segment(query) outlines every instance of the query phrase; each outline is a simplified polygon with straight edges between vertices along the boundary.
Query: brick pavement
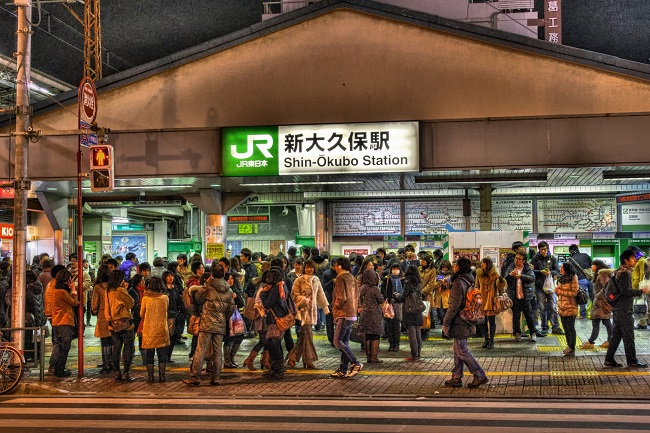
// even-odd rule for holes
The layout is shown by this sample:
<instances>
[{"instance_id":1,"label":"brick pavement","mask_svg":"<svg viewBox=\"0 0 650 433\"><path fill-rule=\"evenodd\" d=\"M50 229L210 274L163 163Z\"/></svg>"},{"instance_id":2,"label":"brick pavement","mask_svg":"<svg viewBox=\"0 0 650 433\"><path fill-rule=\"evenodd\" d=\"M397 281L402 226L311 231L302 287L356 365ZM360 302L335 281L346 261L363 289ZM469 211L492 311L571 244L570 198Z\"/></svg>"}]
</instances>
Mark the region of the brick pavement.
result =
<instances>
[{"instance_id":1,"label":"brick pavement","mask_svg":"<svg viewBox=\"0 0 650 433\"><path fill-rule=\"evenodd\" d=\"M339 380L328 378L329 373L338 367L339 352L329 345L324 332L315 332L315 341L320 358L316 363L318 370L288 369L284 381L270 381L261 377L262 371L250 372L245 369L224 370L220 386L209 386L207 376L200 387L190 387L181 382L189 373L189 341L176 347L174 353L175 363L168 368L167 383L147 384L145 368L141 365L140 357L136 356L132 383L115 383L111 375L100 375L95 366L99 360L99 343L87 330L85 344L85 374L83 378L58 379L46 373L45 381L40 383L36 369L24 379L18 392L42 394L55 393L90 393L126 395L208 396L257 396L261 395L304 396L374 396L379 397L398 396L411 397L415 396L532 397L625 397L650 398L650 370L621 369L603 368L605 349L577 350L574 358L565 358L560 355L565 343L564 336L550 335L533 343L525 339L518 343L509 335L497 335L494 350L481 349L482 339L470 339L470 349L490 378L490 383L478 389L448 388L443 385L453 364L452 341L441 339L438 328L423 345L422 362L410 363L403 361L409 355L408 342L403 335L400 353L387 353L387 342L383 340L380 354L381 364L368 364L356 378ZM637 351L641 360L650 362L649 343L650 331L635 331ZM577 320L578 346L588 337L591 329L591 321ZM245 340L237 357L240 364L247 355L256 340ZM76 347L72 348L67 366L76 373ZM357 343L351 344L360 360L364 357ZM622 344L617 354L618 362L624 362ZM606 334L603 328L598 345Z\"/></svg>"}]
</instances>

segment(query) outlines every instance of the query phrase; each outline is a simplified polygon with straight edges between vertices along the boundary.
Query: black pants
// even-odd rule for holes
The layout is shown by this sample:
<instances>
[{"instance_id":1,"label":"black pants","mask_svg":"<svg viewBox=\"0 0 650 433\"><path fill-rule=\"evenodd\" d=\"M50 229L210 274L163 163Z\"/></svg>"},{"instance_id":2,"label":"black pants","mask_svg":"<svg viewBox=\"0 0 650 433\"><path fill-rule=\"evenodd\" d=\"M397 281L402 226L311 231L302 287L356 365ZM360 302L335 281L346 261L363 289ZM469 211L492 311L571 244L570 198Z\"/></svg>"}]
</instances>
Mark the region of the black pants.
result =
<instances>
[{"instance_id":1,"label":"black pants","mask_svg":"<svg viewBox=\"0 0 650 433\"><path fill-rule=\"evenodd\" d=\"M287 353L291 351L293 348L295 344L293 337L291 333L291 327L284 332L284 336L283 337Z\"/></svg>"},{"instance_id":2,"label":"black pants","mask_svg":"<svg viewBox=\"0 0 650 433\"><path fill-rule=\"evenodd\" d=\"M398 349L400 344L401 330L401 321L396 318L391 319L386 319L387 323L387 334L390 348Z\"/></svg>"},{"instance_id":3,"label":"black pants","mask_svg":"<svg viewBox=\"0 0 650 433\"><path fill-rule=\"evenodd\" d=\"M627 363L630 364L638 361L636 355L634 336L634 318L630 311L613 310L613 319L614 323L611 337L605 359L605 361L614 362L614 355L622 339L623 341Z\"/></svg>"},{"instance_id":4,"label":"black pants","mask_svg":"<svg viewBox=\"0 0 650 433\"><path fill-rule=\"evenodd\" d=\"M534 333L536 329L534 324L534 320L532 316L531 307L529 302L525 299L519 299L515 298L513 301L512 311L513 315L513 331L516 335L521 333L520 318L522 312L523 312L527 325L531 333Z\"/></svg>"},{"instance_id":5,"label":"black pants","mask_svg":"<svg viewBox=\"0 0 650 433\"><path fill-rule=\"evenodd\" d=\"M598 338L599 334L600 323L602 322L606 329L607 333L607 341L611 340L612 328L611 319L592 319L592 332L590 337L588 341L592 344L594 344L596 339Z\"/></svg>"},{"instance_id":6,"label":"black pants","mask_svg":"<svg viewBox=\"0 0 650 433\"><path fill-rule=\"evenodd\" d=\"M130 329L116 333L112 332L112 358L113 370L116 372L120 372L120 359L123 358L124 366L124 373L129 372L132 362L134 351L134 342L135 338L134 329Z\"/></svg>"},{"instance_id":7,"label":"black pants","mask_svg":"<svg viewBox=\"0 0 650 433\"><path fill-rule=\"evenodd\" d=\"M565 335L568 347L572 350L575 350L576 339L575 320L575 316L560 316L560 319L566 335Z\"/></svg>"},{"instance_id":8,"label":"black pants","mask_svg":"<svg viewBox=\"0 0 650 433\"><path fill-rule=\"evenodd\" d=\"M167 363L168 359L167 358L167 346L159 348L151 349L142 349L144 357L145 364L154 364L154 356L157 351L158 362L159 364L163 363Z\"/></svg>"},{"instance_id":9,"label":"black pants","mask_svg":"<svg viewBox=\"0 0 650 433\"><path fill-rule=\"evenodd\" d=\"M333 345L334 329L334 323L333 314L331 313L325 316L326 320L325 321L327 337L329 342Z\"/></svg>"},{"instance_id":10,"label":"black pants","mask_svg":"<svg viewBox=\"0 0 650 433\"><path fill-rule=\"evenodd\" d=\"M495 321L496 316L492 315L488 316L485 316L485 322L481 326L483 329L483 336L487 339L494 339L494 338L496 331L496 319Z\"/></svg>"}]
</instances>

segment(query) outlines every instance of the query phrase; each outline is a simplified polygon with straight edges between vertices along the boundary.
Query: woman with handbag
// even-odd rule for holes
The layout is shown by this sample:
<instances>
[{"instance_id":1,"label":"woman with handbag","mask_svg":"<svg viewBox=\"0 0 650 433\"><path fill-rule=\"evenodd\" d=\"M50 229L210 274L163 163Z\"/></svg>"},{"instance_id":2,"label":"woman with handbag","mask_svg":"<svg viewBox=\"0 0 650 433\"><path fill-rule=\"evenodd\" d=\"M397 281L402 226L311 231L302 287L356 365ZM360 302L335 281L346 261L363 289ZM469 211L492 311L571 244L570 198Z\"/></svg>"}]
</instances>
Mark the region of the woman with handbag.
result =
<instances>
[{"instance_id":1,"label":"woman with handbag","mask_svg":"<svg viewBox=\"0 0 650 433\"><path fill-rule=\"evenodd\" d=\"M491 258L487 257L482 259L481 263L481 267L476 270L476 281L479 288L483 303L482 308L486 320L482 325L485 338L482 348L492 349L494 346L494 338L496 331L496 322L495 318L499 311L500 306L495 304L495 298L505 293L507 285L505 278L499 276Z\"/></svg>"},{"instance_id":2,"label":"woman with handbag","mask_svg":"<svg viewBox=\"0 0 650 433\"><path fill-rule=\"evenodd\" d=\"M172 356L175 344L180 344L180 340L179 329L176 325L176 320L182 320L179 317L183 308L182 299L182 287L178 286L176 275L173 271L168 270L168 271L163 272L162 277L164 288L164 293L169 297L169 303L167 311L167 320L169 328L170 338L170 344L168 347L168 353L167 358L169 363L174 363Z\"/></svg>"},{"instance_id":3,"label":"woman with handbag","mask_svg":"<svg viewBox=\"0 0 650 433\"><path fill-rule=\"evenodd\" d=\"M291 297L296 307L296 319L301 321L302 327L298 340L289 353L287 363L292 368L302 359L304 368L315 369L314 361L318 360L318 356L313 341L313 333L312 326L317 323L317 309L321 308L329 315L329 306L319 279L315 274L316 264L312 259L307 259L303 264L299 277L294 281L291 292Z\"/></svg>"},{"instance_id":4,"label":"woman with handbag","mask_svg":"<svg viewBox=\"0 0 650 433\"><path fill-rule=\"evenodd\" d=\"M390 319L386 318L386 332L389 343L389 352L398 352L400 343L401 330L403 291L402 280L402 274L399 261L393 258L389 263L389 267L388 275L384 278L381 290L382 295L391 302L394 310L394 317Z\"/></svg>"},{"instance_id":5,"label":"woman with handbag","mask_svg":"<svg viewBox=\"0 0 650 433\"><path fill-rule=\"evenodd\" d=\"M270 370L262 375L266 378L274 380L280 380L284 378L284 358L281 344L284 333L287 328L288 323L283 323L292 317L289 306L290 298L290 294L284 283L284 275L281 269L277 267L273 267L267 272L265 283L260 293L260 300L267 312L265 317L267 326L266 333L266 340L265 349L269 352L270 360Z\"/></svg>"},{"instance_id":6,"label":"woman with handbag","mask_svg":"<svg viewBox=\"0 0 650 433\"><path fill-rule=\"evenodd\" d=\"M433 289L434 291L433 301L431 305L431 309L435 308L439 322L442 324L448 308L450 294L451 292L452 265L448 260L442 260L440 264L440 273L436 278L436 282ZM449 338L443 330L441 337L445 339Z\"/></svg>"},{"instance_id":7,"label":"woman with handbag","mask_svg":"<svg viewBox=\"0 0 650 433\"><path fill-rule=\"evenodd\" d=\"M578 277L575 273L574 268L570 263L566 262L560 266L560 274L555 291L558 297L558 313L560 317L563 328L566 334L567 347L563 351L563 356L575 356L576 333L575 326L575 319L578 312L578 304L576 299L579 289Z\"/></svg>"},{"instance_id":8,"label":"woman with handbag","mask_svg":"<svg viewBox=\"0 0 650 433\"><path fill-rule=\"evenodd\" d=\"M365 334L365 346L368 363L380 363L382 362L378 357L380 337L383 332L383 315L381 306L384 301L384 297L381 294L378 286L379 282L379 277L376 271L372 270L365 270L362 275L362 285L360 289L359 300L360 315L359 320L359 331Z\"/></svg>"},{"instance_id":9,"label":"woman with handbag","mask_svg":"<svg viewBox=\"0 0 650 433\"><path fill-rule=\"evenodd\" d=\"M607 340L599 346L608 349L612 331L612 311L611 306L607 302L604 295L604 290L608 282L616 270L608 268L606 264L601 260L596 259L592 263L594 290L594 299L591 312L592 330L591 334L588 340L581 345L581 349L592 349L599 334L600 322L604 325L607 332Z\"/></svg>"},{"instance_id":10,"label":"woman with handbag","mask_svg":"<svg viewBox=\"0 0 650 433\"><path fill-rule=\"evenodd\" d=\"M131 310L135 302L131 296L127 292L128 285L125 281L125 275L124 271L118 270L113 270L109 275L107 295L107 301L106 318L109 322L109 328L111 331L112 343L112 364L116 382L124 380L128 382L132 381L129 370L131 365L134 352L134 328ZM124 376L120 370L120 360L123 357L124 364Z\"/></svg>"},{"instance_id":11,"label":"woman with handbag","mask_svg":"<svg viewBox=\"0 0 650 433\"><path fill-rule=\"evenodd\" d=\"M169 329L167 325L167 311L169 300L167 296L163 294L164 288L162 281L159 277L151 277L148 282L142 299L139 313L141 318L142 330L140 339L141 347L144 352L143 356L147 370L149 383L154 383L154 356L157 352L158 360L159 382L166 382L167 347L170 345Z\"/></svg>"},{"instance_id":12,"label":"woman with handbag","mask_svg":"<svg viewBox=\"0 0 650 433\"><path fill-rule=\"evenodd\" d=\"M224 368L239 368L235 361L235 357L244 339L244 334L236 335L231 335L229 327L228 332L224 339ZM224 278L233 292L235 307L238 310L245 307L243 292L236 286L234 276L227 271Z\"/></svg>"}]
</instances>

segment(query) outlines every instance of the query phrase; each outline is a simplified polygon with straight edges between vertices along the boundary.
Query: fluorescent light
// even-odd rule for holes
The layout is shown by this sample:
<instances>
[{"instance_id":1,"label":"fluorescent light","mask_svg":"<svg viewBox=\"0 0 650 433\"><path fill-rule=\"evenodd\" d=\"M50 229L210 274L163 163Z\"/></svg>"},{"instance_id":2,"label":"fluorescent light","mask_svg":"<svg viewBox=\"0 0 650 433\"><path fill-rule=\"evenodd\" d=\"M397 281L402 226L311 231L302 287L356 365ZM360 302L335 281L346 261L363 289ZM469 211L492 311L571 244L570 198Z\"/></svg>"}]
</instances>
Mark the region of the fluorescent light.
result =
<instances>
[{"instance_id":1,"label":"fluorescent light","mask_svg":"<svg viewBox=\"0 0 650 433\"><path fill-rule=\"evenodd\" d=\"M292 186L315 185L326 185L335 184L339 185L346 184L364 184L364 181L323 181L321 182L318 181L314 182L288 182L266 183L243 183L239 185L243 187L250 186Z\"/></svg>"},{"instance_id":2,"label":"fluorescent light","mask_svg":"<svg viewBox=\"0 0 650 433\"><path fill-rule=\"evenodd\" d=\"M129 223L129 219L128 218L120 217L113 217L112 219L112 223L118 224L122 224Z\"/></svg>"},{"instance_id":3,"label":"fluorescent light","mask_svg":"<svg viewBox=\"0 0 650 433\"><path fill-rule=\"evenodd\" d=\"M216 187L214 188L219 187L222 185L218 184L211 184L210 187Z\"/></svg>"},{"instance_id":4,"label":"fluorescent light","mask_svg":"<svg viewBox=\"0 0 650 433\"><path fill-rule=\"evenodd\" d=\"M467 177L457 176L437 177L433 176L425 177L426 176L415 177L415 183L449 183L470 184L493 183L532 183L547 182L547 173L540 173L542 174L527 175L523 174L514 176L489 176Z\"/></svg>"},{"instance_id":5,"label":"fluorescent light","mask_svg":"<svg viewBox=\"0 0 650 433\"><path fill-rule=\"evenodd\" d=\"M608 171L604 171L602 178L603 180L624 181L646 181L650 180L650 173L646 173L644 172L640 173L636 172L624 172Z\"/></svg>"},{"instance_id":6,"label":"fluorescent light","mask_svg":"<svg viewBox=\"0 0 650 433\"><path fill-rule=\"evenodd\" d=\"M113 190L149 190L172 189L193 188L193 185L161 185L139 186L120 186L116 185ZM82 187L82 190L86 190L88 191L92 189L89 187Z\"/></svg>"}]
</instances>

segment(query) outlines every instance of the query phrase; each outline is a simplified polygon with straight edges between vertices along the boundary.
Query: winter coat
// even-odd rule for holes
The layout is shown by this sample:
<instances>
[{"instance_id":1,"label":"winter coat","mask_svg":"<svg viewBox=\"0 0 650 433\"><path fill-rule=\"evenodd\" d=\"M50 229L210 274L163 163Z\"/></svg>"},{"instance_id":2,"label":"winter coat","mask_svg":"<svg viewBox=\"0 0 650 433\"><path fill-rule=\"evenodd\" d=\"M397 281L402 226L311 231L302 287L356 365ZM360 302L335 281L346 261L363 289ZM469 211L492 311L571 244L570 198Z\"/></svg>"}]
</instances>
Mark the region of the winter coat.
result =
<instances>
[{"instance_id":1,"label":"winter coat","mask_svg":"<svg viewBox=\"0 0 650 433\"><path fill-rule=\"evenodd\" d=\"M167 311L168 317L170 319L174 319L178 317L180 313L184 311L184 307L182 301L182 289L174 283L171 288L164 284L165 292L164 292L169 298L169 303Z\"/></svg>"},{"instance_id":2,"label":"winter coat","mask_svg":"<svg viewBox=\"0 0 650 433\"><path fill-rule=\"evenodd\" d=\"M177 273L178 273L183 284L183 288L184 287L186 286L184 285L188 278L189 278L193 275L191 269L191 268L188 263L188 265L187 266L183 266L183 267L179 265L177 269Z\"/></svg>"},{"instance_id":3,"label":"winter coat","mask_svg":"<svg viewBox=\"0 0 650 433\"><path fill-rule=\"evenodd\" d=\"M51 274L51 268L46 268L40 273L38 277L38 281L42 284L43 288L46 288L48 284L52 279L53 277Z\"/></svg>"},{"instance_id":4,"label":"winter coat","mask_svg":"<svg viewBox=\"0 0 650 433\"><path fill-rule=\"evenodd\" d=\"M37 280L27 285L26 289L25 308L26 313L31 313L34 318L34 323L30 326L43 326L47 322L43 310L43 285Z\"/></svg>"},{"instance_id":5,"label":"winter coat","mask_svg":"<svg viewBox=\"0 0 650 433\"><path fill-rule=\"evenodd\" d=\"M118 269L123 271L125 274L125 281L130 281L130 280L137 272L137 266L133 261L129 260L124 260L120 265Z\"/></svg>"},{"instance_id":6,"label":"winter coat","mask_svg":"<svg viewBox=\"0 0 650 433\"><path fill-rule=\"evenodd\" d=\"M495 297L504 293L507 285L505 278L499 276L495 267L491 267L486 276L482 268L476 268L476 281L478 285L482 299L482 309L485 316L493 316L497 314L494 311L494 299Z\"/></svg>"},{"instance_id":7,"label":"winter coat","mask_svg":"<svg viewBox=\"0 0 650 433\"><path fill-rule=\"evenodd\" d=\"M444 277L441 279L436 278L433 288L434 293L432 307L443 309L448 308L449 303L449 299L451 291L451 274L446 274L448 275L440 274Z\"/></svg>"},{"instance_id":8,"label":"winter coat","mask_svg":"<svg viewBox=\"0 0 650 433\"><path fill-rule=\"evenodd\" d=\"M291 297L297 309L296 319L301 321L303 325L315 325L317 322L317 308L322 308L326 314L330 314L327 300L319 279L317 276L303 274L294 281L291 293Z\"/></svg>"},{"instance_id":9,"label":"winter coat","mask_svg":"<svg viewBox=\"0 0 650 433\"><path fill-rule=\"evenodd\" d=\"M59 326L66 325L75 326L75 321L74 316L75 312L73 308L79 305L77 295L72 295L65 289L54 288L52 291L52 326Z\"/></svg>"},{"instance_id":10,"label":"winter coat","mask_svg":"<svg viewBox=\"0 0 650 433\"><path fill-rule=\"evenodd\" d=\"M110 321L125 318L133 320L131 310L135 302L133 298L128 293L127 289L123 287L117 287L119 288L107 291L107 304L104 313L107 321L109 321L109 328L111 330ZM133 322L126 330L134 329Z\"/></svg>"},{"instance_id":11,"label":"winter coat","mask_svg":"<svg viewBox=\"0 0 650 433\"><path fill-rule=\"evenodd\" d=\"M448 328L448 336L459 340L463 340L468 338L477 332L475 326L469 324L461 318L460 313L465 307L467 292L470 288L474 286L474 277L470 274L455 274L452 278L452 282L449 299L449 305L443 321L443 326Z\"/></svg>"},{"instance_id":12,"label":"winter coat","mask_svg":"<svg viewBox=\"0 0 650 433\"><path fill-rule=\"evenodd\" d=\"M609 314L605 314L602 306L606 301L604 295L604 290L608 282L613 275L615 270L607 268L604 268L599 270L594 283L594 299L591 312L591 319L612 319L611 308Z\"/></svg>"},{"instance_id":13,"label":"winter coat","mask_svg":"<svg viewBox=\"0 0 650 433\"><path fill-rule=\"evenodd\" d=\"M104 313L106 304L107 283L105 283L96 284L93 293L91 303L91 310L92 314L97 316L96 326L95 327L94 336L98 338L103 338L112 337L108 325L108 321Z\"/></svg>"},{"instance_id":14,"label":"winter coat","mask_svg":"<svg viewBox=\"0 0 650 433\"><path fill-rule=\"evenodd\" d=\"M345 271L341 271L337 276L334 283L334 287L332 305L332 311L334 318L347 317L356 317L357 313L358 287L355 277L349 272Z\"/></svg>"},{"instance_id":15,"label":"winter coat","mask_svg":"<svg viewBox=\"0 0 650 433\"><path fill-rule=\"evenodd\" d=\"M383 314L380 307L385 298L381 295L378 285L379 281L378 276L376 280L369 284L361 285L359 299L359 306L361 310L358 329L360 333L381 335L384 331L384 327Z\"/></svg>"},{"instance_id":16,"label":"winter coat","mask_svg":"<svg viewBox=\"0 0 650 433\"><path fill-rule=\"evenodd\" d=\"M547 276L541 271L548 269L551 275L555 278L559 275L559 270L557 258L549 253L545 257L538 253L530 260L530 267L533 268L535 279L535 289L539 291L543 291L543 286Z\"/></svg>"},{"instance_id":17,"label":"winter coat","mask_svg":"<svg viewBox=\"0 0 650 433\"><path fill-rule=\"evenodd\" d=\"M195 296L197 304L201 306L202 311L199 329L200 332L206 332L216 334L227 335L228 322L234 311L235 305L232 291L225 280L222 278L214 278L207 282L205 286L199 289Z\"/></svg>"},{"instance_id":18,"label":"winter coat","mask_svg":"<svg viewBox=\"0 0 650 433\"><path fill-rule=\"evenodd\" d=\"M413 276L405 276L403 283L404 290L403 299L407 299L411 294L411 293L415 292L420 299L422 298L421 288L421 284L419 280ZM405 327L412 326L418 326L418 327L423 325L423 319L422 312L408 313L405 308L403 308L402 317L402 323Z\"/></svg>"},{"instance_id":19,"label":"winter coat","mask_svg":"<svg viewBox=\"0 0 650 433\"><path fill-rule=\"evenodd\" d=\"M639 289L640 282L644 280L645 276L645 270L647 262L647 258L645 256L638 259L634 268L632 272L632 289Z\"/></svg>"},{"instance_id":20,"label":"winter coat","mask_svg":"<svg viewBox=\"0 0 650 433\"><path fill-rule=\"evenodd\" d=\"M615 275L616 281L619 291L618 301L612 306L612 310L632 314L633 310L634 297L642 296L643 292L637 289L633 289L632 283L633 285L632 275L635 268L624 265L622 265L616 270Z\"/></svg>"},{"instance_id":21,"label":"winter coat","mask_svg":"<svg viewBox=\"0 0 650 433\"><path fill-rule=\"evenodd\" d=\"M418 269L422 283L422 293L426 300L430 302L430 305L433 305L434 297L434 289L436 282L436 277L437 275L434 266L430 265L426 268L423 268L421 265Z\"/></svg>"},{"instance_id":22,"label":"winter coat","mask_svg":"<svg viewBox=\"0 0 650 433\"><path fill-rule=\"evenodd\" d=\"M265 319L267 325L276 324L276 318L280 318L284 317L289 313L291 309L289 304L292 302L290 298L291 295L283 281L282 281L271 286L263 284L258 292L260 302L267 311Z\"/></svg>"},{"instance_id":23,"label":"winter coat","mask_svg":"<svg viewBox=\"0 0 650 433\"><path fill-rule=\"evenodd\" d=\"M169 299L166 295L152 291L146 290L140 304L140 309L139 313L142 320L142 336L141 345L143 349L150 349L166 347L170 345L170 341L169 328L167 322L167 308L169 303Z\"/></svg>"},{"instance_id":24,"label":"winter coat","mask_svg":"<svg viewBox=\"0 0 650 433\"><path fill-rule=\"evenodd\" d=\"M524 299L533 299L534 293L535 276L534 272L527 263L524 263L522 272L520 277L524 294ZM510 274L515 268L514 262L506 270L505 278L508 285L507 292L509 296L514 302L517 298L516 288L517 284L517 278L510 275Z\"/></svg>"},{"instance_id":25,"label":"winter coat","mask_svg":"<svg viewBox=\"0 0 650 433\"><path fill-rule=\"evenodd\" d=\"M562 282L562 276L558 281L555 291L558 298L557 306L558 304L558 314L563 317L569 317L576 316L578 312L578 306L576 298L579 288L578 278L575 274L570 281Z\"/></svg>"},{"instance_id":26,"label":"winter coat","mask_svg":"<svg viewBox=\"0 0 650 433\"><path fill-rule=\"evenodd\" d=\"M52 278L45 288L44 301L44 312L47 317L52 317L53 293L55 289L56 279ZM3 299L5 298L0 298Z\"/></svg>"}]
</instances>

